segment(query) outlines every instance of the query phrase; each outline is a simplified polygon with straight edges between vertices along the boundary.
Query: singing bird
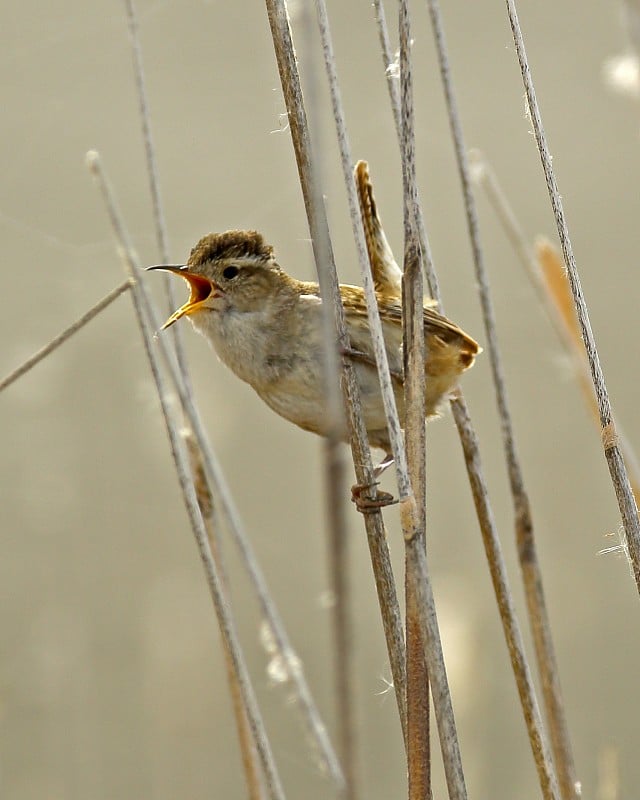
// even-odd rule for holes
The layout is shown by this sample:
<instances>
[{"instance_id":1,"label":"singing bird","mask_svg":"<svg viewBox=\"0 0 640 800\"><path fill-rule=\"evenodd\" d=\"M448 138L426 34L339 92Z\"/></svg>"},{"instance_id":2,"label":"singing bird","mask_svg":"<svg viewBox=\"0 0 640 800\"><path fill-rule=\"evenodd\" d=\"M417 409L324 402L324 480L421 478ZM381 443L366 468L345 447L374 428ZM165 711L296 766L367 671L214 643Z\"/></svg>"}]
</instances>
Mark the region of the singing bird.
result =
<instances>
[{"instance_id":1,"label":"singing bird","mask_svg":"<svg viewBox=\"0 0 640 800\"><path fill-rule=\"evenodd\" d=\"M187 315L196 330L207 338L220 359L242 380L249 384L273 411L301 428L322 435L328 435L324 378L322 302L318 283L295 279L280 267L273 249L256 230L231 230L204 236L191 251L187 264L150 267L175 273L188 282L191 294L187 302L170 316L163 329ZM356 166L355 174L370 261L400 421L404 425L405 413L403 382L401 272L393 256L380 221L366 163L361 161ZM433 416L458 382L459 375L471 366L480 349L475 340L454 323L436 311L431 300L424 303L426 416ZM339 285L350 344L348 356L354 359L364 418L371 445L390 454L390 443L373 350L363 289L357 286Z\"/></svg>"}]
</instances>

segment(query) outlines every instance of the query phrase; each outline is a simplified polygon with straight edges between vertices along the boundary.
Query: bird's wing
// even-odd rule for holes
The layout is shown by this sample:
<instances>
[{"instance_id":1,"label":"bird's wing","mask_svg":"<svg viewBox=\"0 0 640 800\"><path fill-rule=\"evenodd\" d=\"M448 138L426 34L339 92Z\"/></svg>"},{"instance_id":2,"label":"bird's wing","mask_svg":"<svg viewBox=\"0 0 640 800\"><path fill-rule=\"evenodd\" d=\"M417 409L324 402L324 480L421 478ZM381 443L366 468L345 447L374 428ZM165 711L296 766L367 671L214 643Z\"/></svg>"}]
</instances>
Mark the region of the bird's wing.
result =
<instances>
[{"instance_id":1,"label":"bird's wing","mask_svg":"<svg viewBox=\"0 0 640 800\"><path fill-rule=\"evenodd\" d=\"M470 366L476 354L480 352L479 344L457 325L431 307L425 305L423 313L425 336L434 336L441 342L448 345L453 345L460 351L461 359L465 366ZM351 325L365 325L367 316L366 302L362 288L353 286L341 285L340 289L347 318ZM402 305L399 297L390 297L385 294L378 294L378 305L382 322L396 323L399 340L401 340L402 322ZM385 335L389 333L388 329Z\"/></svg>"}]
</instances>

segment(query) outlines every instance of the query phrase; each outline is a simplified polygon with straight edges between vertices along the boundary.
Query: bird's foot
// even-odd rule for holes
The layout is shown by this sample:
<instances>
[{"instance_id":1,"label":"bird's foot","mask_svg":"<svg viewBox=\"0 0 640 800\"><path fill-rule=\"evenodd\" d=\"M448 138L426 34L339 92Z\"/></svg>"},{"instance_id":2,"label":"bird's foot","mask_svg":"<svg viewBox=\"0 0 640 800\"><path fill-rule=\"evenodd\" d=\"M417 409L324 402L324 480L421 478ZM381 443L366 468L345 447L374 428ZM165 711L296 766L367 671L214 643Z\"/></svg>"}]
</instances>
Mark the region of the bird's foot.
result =
<instances>
[{"instance_id":1,"label":"bird's foot","mask_svg":"<svg viewBox=\"0 0 640 800\"><path fill-rule=\"evenodd\" d=\"M382 474L394 461L392 453L387 453L381 462L374 468L372 482L365 484L357 484L351 487L351 498L360 513L372 513L381 508L395 504L399 501L394 498L392 494L382 491L375 491L375 498L365 496L365 492L373 490L379 485L378 479Z\"/></svg>"},{"instance_id":2,"label":"bird's foot","mask_svg":"<svg viewBox=\"0 0 640 800\"><path fill-rule=\"evenodd\" d=\"M376 493L375 497L365 496L365 493L373 489L378 485L377 480L367 484L357 484L351 487L351 499L360 513L373 513L384 507L395 504L399 501L390 493L381 491Z\"/></svg>"}]
</instances>

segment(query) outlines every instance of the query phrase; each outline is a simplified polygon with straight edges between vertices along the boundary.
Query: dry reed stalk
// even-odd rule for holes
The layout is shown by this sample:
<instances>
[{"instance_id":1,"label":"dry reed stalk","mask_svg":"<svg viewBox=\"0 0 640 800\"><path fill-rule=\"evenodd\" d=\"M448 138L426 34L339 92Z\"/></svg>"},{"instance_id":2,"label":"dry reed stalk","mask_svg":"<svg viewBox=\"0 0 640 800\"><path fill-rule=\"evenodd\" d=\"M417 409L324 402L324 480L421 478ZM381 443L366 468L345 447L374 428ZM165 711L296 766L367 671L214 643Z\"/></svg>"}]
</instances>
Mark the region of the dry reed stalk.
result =
<instances>
[{"instance_id":1,"label":"dry reed stalk","mask_svg":"<svg viewBox=\"0 0 640 800\"><path fill-rule=\"evenodd\" d=\"M330 298L332 292L331 279L326 268L318 271L322 302L323 357L325 406L328 435L323 444L325 475L325 489L324 494L329 575L332 600L331 611L333 646L333 680L335 689L334 702L338 751L345 776L344 800L356 800L359 794L355 678L355 655L353 614L351 594L350 538L346 518L346 459L342 445L344 433L344 403L340 380L341 372L340 365L341 357L337 347L335 312ZM318 78L320 71L315 50L311 46L314 21L313 6L309 3L301 6L297 13L301 34L304 39L303 50L309 63L306 91L308 99L307 108L310 130L314 131L315 156L312 163L311 188L314 194L313 203L314 214L323 205L322 180L322 166L325 162L323 139L320 132L318 101ZM326 250L328 240L323 237L316 242L315 256L319 264L326 265L332 261L332 253ZM323 222L317 218L314 225L317 229Z\"/></svg>"},{"instance_id":2,"label":"dry reed stalk","mask_svg":"<svg viewBox=\"0 0 640 800\"><path fill-rule=\"evenodd\" d=\"M431 797L431 775L429 677L424 650L431 645L425 640L420 620L418 589L414 577L420 574L411 562L417 549L426 550L426 504L425 369L424 304L423 274L416 228L417 191L415 161L415 143L412 63L410 53L412 37L408 2L401 0L399 8L401 144L404 243L402 293L404 370L405 381L404 386L406 414L405 429L405 443L411 485L416 501L415 534L413 540L407 538L405 530L405 614L407 654L408 774L409 800L424 800Z\"/></svg>"},{"instance_id":3,"label":"dry reed stalk","mask_svg":"<svg viewBox=\"0 0 640 800\"><path fill-rule=\"evenodd\" d=\"M496 176L481 152L473 151L473 179L482 187L508 238L526 270L553 327L571 362L586 403L595 421L599 424L598 408L582 338L563 261L556 248L545 237L538 237L533 251L517 218ZM553 748L569 745L568 738L564 739L563 726L566 728L554 648L541 598L539 611L536 615L537 623L532 628ZM640 471L637 458L627 439L618 427L621 448L627 465L636 502L640 502ZM541 587L541 579L526 563L522 563L528 605Z\"/></svg>"},{"instance_id":4,"label":"dry reed stalk","mask_svg":"<svg viewBox=\"0 0 640 800\"><path fill-rule=\"evenodd\" d=\"M561 699L558 674L536 548L530 504L520 460L517 451L496 327L495 317L481 242L477 209L472 189L471 174L451 72L441 14L438 0L427 0L438 54L450 126L460 178L486 337L507 466L515 517L515 534L525 587L530 622L537 645L537 651L548 657L539 659L543 689L551 731L551 741L557 777L547 751L544 728L538 711L534 688L528 670L518 678L519 691L530 712L526 716L529 736L536 760L541 787L551 795L556 781L563 800L577 798L578 787L570 741Z\"/></svg>"},{"instance_id":5,"label":"dry reed stalk","mask_svg":"<svg viewBox=\"0 0 640 800\"><path fill-rule=\"evenodd\" d=\"M146 159L157 244L162 262L170 263L167 232L161 194L144 73L138 22L133 0L125 0L126 11L132 50L135 83L138 96L141 125ZM249 797L253 800L261 800L263 795L257 749L252 739L246 708L244 707L242 692L233 668L233 660L222 637L223 650L241 756ZM193 481L213 556L223 577L224 573L220 559L217 537L218 526L214 524L213 497L207 482L201 447L190 428L186 428L184 433ZM174 326L168 340L173 344L182 383L186 393L193 394L180 326ZM170 312L176 307L174 284L166 273L163 277L168 308Z\"/></svg>"},{"instance_id":6,"label":"dry reed stalk","mask_svg":"<svg viewBox=\"0 0 640 800\"><path fill-rule=\"evenodd\" d=\"M142 286L136 279L136 259L98 155L93 151L87 155L87 164L99 187L115 234L119 243L119 251L129 278L132 282L132 297L137 320L156 386L180 486L192 529L204 567L220 630L232 663L262 767L268 795L273 800L284 800L284 793L238 639L222 579L212 555L191 474L187 455L181 437L178 424L173 415L169 391L162 374L153 341L153 334L142 298Z\"/></svg>"},{"instance_id":7,"label":"dry reed stalk","mask_svg":"<svg viewBox=\"0 0 640 800\"><path fill-rule=\"evenodd\" d=\"M352 653L348 599L349 580L347 575L345 522L343 514L343 496L342 465L338 449L342 433L343 417L342 393L340 389L339 351L346 351L348 342L342 306L332 299L339 295L337 277L320 181L311 152L306 114L301 102L302 92L286 16L267 4L269 20L292 133L322 299L324 367L330 426L330 434L326 447L328 519L331 528L329 536L331 576L334 599L333 621L337 723L340 755L345 777L344 798L354 800L358 796L356 758L355 715L353 706ZM364 452L368 449L358 390L352 367L345 365L343 371L343 386L352 434ZM365 482L370 483L372 478L366 477Z\"/></svg>"},{"instance_id":8,"label":"dry reed stalk","mask_svg":"<svg viewBox=\"0 0 640 800\"><path fill-rule=\"evenodd\" d=\"M373 0L374 11L377 26L383 64L388 90L392 113L399 145L402 146L401 104L399 82L399 64L394 57L391 49L386 16L382 0ZM421 255L430 296L438 305L439 310L442 311L438 279L434 267L432 255L421 206L419 190L416 186L415 192L416 214L415 224L417 231Z\"/></svg>"},{"instance_id":9,"label":"dry reed stalk","mask_svg":"<svg viewBox=\"0 0 640 800\"><path fill-rule=\"evenodd\" d=\"M541 785L546 798L557 797L557 784L545 739L532 680L516 615L494 519L482 470L477 438L462 394L458 392L451 400L452 412L460 438L483 541L509 652ZM439 8L436 3L428 3L451 126L454 133L456 128L461 133L451 78L448 55ZM395 72L395 65L391 54L385 16L380 0L375 0L376 15L385 71L388 77L389 94L397 131L401 131L398 98L393 82L389 77ZM418 205L417 228L428 282L432 296L442 311L440 291L418 196L416 200Z\"/></svg>"},{"instance_id":10,"label":"dry reed stalk","mask_svg":"<svg viewBox=\"0 0 640 800\"><path fill-rule=\"evenodd\" d=\"M508 583L505 566L482 471L477 439L462 395L458 392L451 400L452 412L460 437L479 523L513 668L519 690L528 731L533 732L532 749L546 797L555 797L555 782L542 733L541 722L529 669ZM398 100L393 81L389 78L394 74L395 65L391 54L384 11L380 0L375 0L376 17L393 113L398 131L400 130ZM442 304L437 276L434 266L422 213L419 209L417 227L430 293L442 311ZM450 84L448 58L438 6L429 5L446 95L452 91Z\"/></svg>"},{"instance_id":11,"label":"dry reed stalk","mask_svg":"<svg viewBox=\"0 0 640 800\"><path fill-rule=\"evenodd\" d=\"M329 551L329 568L331 585L334 650L334 671L335 701L337 728L338 752L345 777L344 800L356 800L358 795L357 742L354 700L353 631L348 551L349 539L347 532L344 504L344 463L340 450L341 442L338 438L324 442L325 474L325 502ZM333 347L335 338L325 339Z\"/></svg>"},{"instance_id":12,"label":"dry reed stalk","mask_svg":"<svg viewBox=\"0 0 640 800\"><path fill-rule=\"evenodd\" d=\"M0 382L0 393L23 375L29 371L81 329L105 309L121 295L132 287L131 281L127 279L108 293L78 319L8 374Z\"/></svg>"},{"instance_id":13,"label":"dry reed stalk","mask_svg":"<svg viewBox=\"0 0 640 800\"><path fill-rule=\"evenodd\" d=\"M466 798L466 793L451 701L438 627L431 585L429 580L423 543L420 538L420 512L411 488L403 439L396 410L377 304L352 172L352 162L339 90L326 10L323 2L318 2L321 35L344 176L361 271L361 277L367 302L368 316L396 470L400 500L400 516L411 568L407 578L419 594L420 601L416 604L419 627L425 648L425 658L433 685L434 703L448 788L451 798ZM420 423L424 426L424 415Z\"/></svg>"},{"instance_id":14,"label":"dry reed stalk","mask_svg":"<svg viewBox=\"0 0 640 800\"><path fill-rule=\"evenodd\" d=\"M330 581L333 602L332 608L335 702L338 750L345 777L344 800L357 800L359 793L354 675L354 653L350 569L348 556L349 540L345 511L345 460L342 453L342 438L344 422L343 394L340 384L340 358L336 341L336 326L335 311L331 301L332 285L327 265L333 263L333 253L327 248L330 243L328 237L319 237L315 249L316 262L325 267L318 270L318 274L322 300L325 394L329 433L324 443L325 471L325 501ZM317 215L324 202L320 175L312 172L310 177L314 196L311 210L316 216L314 223L316 229L322 226L322 219ZM322 162L321 152L318 147L318 162ZM309 33L312 22L309 18Z\"/></svg>"},{"instance_id":15,"label":"dry reed stalk","mask_svg":"<svg viewBox=\"0 0 640 800\"><path fill-rule=\"evenodd\" d=\"M573 299L584 343L597 402L603 448L621 515L626 540L626 544L637 588L640 594L640 518L621 450L610 401L596 345L573 251L563 206L541 117L515 4L512 0L506 0L506 6L523 80L529 110L557 228Z\"/></svg>"},{"instance_id":16,"label":"dry reed stalk","mask_svg":"<svg viewBox=\"0 0 640 800\"><path fill-rule=\"evenodd\" d=\"M287 12L283 0L265 0L290 128L321 289L334 310L338 347L346 352L348 342L335 265L324 204L317 201L318 193L316 188L308 126ZM395 689L403 734L406 729L404 653L404 643L401 620L382 516L379 511L365 515L365 522ZM352 363L345 359L342 369L342 387L345 398L356 477L360 485L371 488L369 500L376 500L376 492L373 483L373 467L359 401L359 392Z\"/></svg>"},{"instance_id":17,"label":"dry reed stalk","mask_svg":"<svg viewBox=\"0 0 640 800\"><path fill-rule=\"evenodd\" d=\"M167 230L163 205L160 189L160 184L148 102L137 16L133 0L125 0L125 6L132 51L135 86L137 94L151 200L156 238L162 263L170 264L170 260ZM187 361L184 348L182 327L173 325L169 335L174 347L182 379L190 392L191 389ZM163 276L164 288L167 301L168 313L172 313L178 305L176 301L174 283L166 272Z\"/></svg>"}]
</instances>

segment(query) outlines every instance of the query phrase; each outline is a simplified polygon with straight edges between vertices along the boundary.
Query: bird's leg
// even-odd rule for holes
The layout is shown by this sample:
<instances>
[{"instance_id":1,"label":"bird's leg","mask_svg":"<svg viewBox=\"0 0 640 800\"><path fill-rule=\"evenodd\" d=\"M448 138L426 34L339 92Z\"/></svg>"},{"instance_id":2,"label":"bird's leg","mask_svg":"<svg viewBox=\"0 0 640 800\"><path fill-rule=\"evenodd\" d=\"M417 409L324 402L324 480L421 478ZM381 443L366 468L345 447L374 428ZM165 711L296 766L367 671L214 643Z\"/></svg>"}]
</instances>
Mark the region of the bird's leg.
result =
<instances>
[{"instance_id":1,"label":"bird's leg","mask_svg":"<svg viewBox=\"0 0 640 800\"><path fill-rule=\"evenodd\" d=\"M374 469L371 483L365 484L355 484L351 490L351 498L360 513L370 513L381 508L398 502L389 492L376 492L376 498L365 497L364 493L376 487L379 483L378 479L382 474L394 461L392 453L387 453L383 459ZM368 364L377 370L377 365L375 358L363 352L348 346L341 349L342 357ZM402 386L403 382L403 375L390 370L391 377Z\"/></svg>"},{"instance_id":2,"label":"bird's leg","mask_svg":"<svg viewBox=\"0 0 640 800\"><path fill-rule=\"evenodd\" d=\"M375 488L379 483L378 479L387 468L393 463L394 459L392 453L387 453L381 462L374 468L373 475L373 480L367 484L357 484L351 487L351 498L360 513L371 513L385 506L396 504L398 501L389 492L377 492L376 499L364 496L364 492Z\"/></svg>"},{"instance_id":3,"label":"bird's leg","mask_svg":"<svg viewBox=\"0 0 640 800\"><path fill-rule=\"evenodd\" d=\"M394 457L392 453L386 453L384 457L380 463L374 468L374 477L376 478L380 477L383 473L394 461Z\"/></svg>"}]
</instances>

